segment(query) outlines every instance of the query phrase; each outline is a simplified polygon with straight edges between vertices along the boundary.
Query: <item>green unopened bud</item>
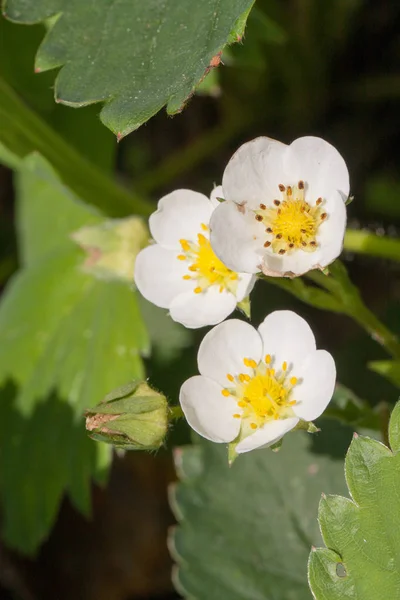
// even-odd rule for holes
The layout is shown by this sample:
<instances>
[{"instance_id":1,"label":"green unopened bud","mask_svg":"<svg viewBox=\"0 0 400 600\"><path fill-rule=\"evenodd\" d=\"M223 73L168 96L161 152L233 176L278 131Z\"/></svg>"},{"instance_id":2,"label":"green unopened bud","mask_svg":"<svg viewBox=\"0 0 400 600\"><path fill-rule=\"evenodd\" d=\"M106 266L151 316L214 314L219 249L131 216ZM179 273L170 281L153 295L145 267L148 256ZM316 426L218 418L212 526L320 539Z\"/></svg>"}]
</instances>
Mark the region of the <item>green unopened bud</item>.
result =
<instances>
[{"instance_id":1,"label":"green unopened bud","mask_svg":"<svg viewBox=\"0 0 400 600\"><path fill-rule=\"evenodd\" d=\"M168 429L169 411L166 399L163 395L155 391L146 382L134 381L115 390L106 396L103 402L86 411L86 428L91 438L100 441L106 442L127 450L149 450L158 449L163 443Z\"/></svg>"}]
</instances>

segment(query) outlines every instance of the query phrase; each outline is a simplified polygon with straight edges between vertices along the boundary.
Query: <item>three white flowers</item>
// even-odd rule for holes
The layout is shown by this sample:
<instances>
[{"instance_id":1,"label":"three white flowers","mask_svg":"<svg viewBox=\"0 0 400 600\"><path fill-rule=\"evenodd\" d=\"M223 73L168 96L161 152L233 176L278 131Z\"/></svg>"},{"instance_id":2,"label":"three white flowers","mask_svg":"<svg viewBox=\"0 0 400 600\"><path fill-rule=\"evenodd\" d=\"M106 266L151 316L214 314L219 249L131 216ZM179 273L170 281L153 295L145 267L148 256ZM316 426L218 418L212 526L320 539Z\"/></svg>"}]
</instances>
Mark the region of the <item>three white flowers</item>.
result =
<instances>
[{"instance_id":1,"label":"three white flowers","mask_svg":"<svg viewBox=\"0 0 400 600\"><path fill-rule=\"evenodd\" d=\"M346 224L346 203L349 193L349 174L344 160L334 147L322 139L314 137L299 138L289 146L263 136L241 146L228 163L220 187L215 188L210 198L190 190L178 190L162 198L150 219L150 230L155 242L137 255L135 266L135 283L144 297L158 306L169 309L172 319L192 328L218 324L203 338L198 355L199 376L192 377L181 386L180 402L188 423L202 436L215 442L234 443L237 454L272 445L302 420L310 421L322 414L333 394L336 376L334 359L327 351L317 350L311 329L303 319L291 311L277 311L267 316L257 331L248 323L234 319L220 323L250 294L259 271L269 276L297 276L315 268L324 269L341 254Z\"/></svg>"}]
</instances>

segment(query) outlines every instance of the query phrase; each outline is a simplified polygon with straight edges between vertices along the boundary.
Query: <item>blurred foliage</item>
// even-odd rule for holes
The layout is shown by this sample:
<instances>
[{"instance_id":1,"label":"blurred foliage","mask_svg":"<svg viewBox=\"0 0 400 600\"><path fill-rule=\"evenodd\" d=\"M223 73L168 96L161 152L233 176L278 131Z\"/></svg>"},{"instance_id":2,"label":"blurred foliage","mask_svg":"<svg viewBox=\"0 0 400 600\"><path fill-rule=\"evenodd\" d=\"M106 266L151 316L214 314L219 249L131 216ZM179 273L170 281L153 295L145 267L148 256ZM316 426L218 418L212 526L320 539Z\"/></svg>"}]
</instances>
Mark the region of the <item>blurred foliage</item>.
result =
<instances>
[{"instance_id":1,"label":"blurred foliage","mask_svg":"<svg viewBox=\"0 0 400 600\"><path fill-rule=\"evenodd\" d=\"M197 347L205 331L190 332L172 322L164 311L145 302L124 284L93 278L79 268L86 257L69 236L83 226L103 225L106 218L149 213L158 197L176 187L190 187L208 194L214 183L220 183L224 166L239 143L264 134L288 142L302 134L320 135L338 147L348 163L355 200L349 208L350 225L372 233L367 244L349 236L347 247L353 252L396 258L398 254L397 228L400 224L398 195L400 154L399 3L395 0L257 0L242 40L223 52L221 65L209 73L183 113L171 120L163 111L119 144L98 118L100 105L75 110L53 102L54 73L34 74L34 56L45 31L42 25L23 27L0 18L0 162L14 169L15 208L10 200L11 182L7 173L0 170L0 284L4 284L19 262L22 268L5 291L0 308L0 381L0 486L3 539L23 553L33 553L54 523L63 494L67 491L77 509L89 515L92 477L104 484L110 457L106 449L87 439L83 427L83 409L100 401L112 388L135 376L143 376L142 352L149 381L175 404L181 382L195 372ZM278 288L259 281L252 296L252 320L257 325L271 309L290 308L305 316L316 332L318 345L334 353L340 382L326 416L337 421L321 421L322 432L310 438L301 433L291 434L278 455L263 452L241 458L230 472L221 462L220 449L198 439L193 447L176 453L182 479L177 492L178 516L189 516L174 539L178 554L183 557L178 578L185 590L198 591L203 584L207 600L217 590L231 594L231 576L221 577L235 563L242 572L237 598L245 598L249 591L271 594L291 564L296 568L296 582L285 581L287 597L309 597L304 571L310 543L318 543L316 508L320 492L345 493L342 462L351 434L348 428L380 430L382 439L387 436L387 411L398 398L398 361L389 360L384 350L346 316L316 310ZM399 335L399 268L397 263L345 253L344 260L368 307ZM169 435L169 446L188 442L188 429L182 421ZM207 531L221 532L225 523L231 544L218 535L207 538ZM249 525L245 535L232 525L240 522ZM306 474L307 490L295 467ZM208 557L221 550L213 565ZM287 479L279 474L288 468Z\"/></svg>"}]
</instances>

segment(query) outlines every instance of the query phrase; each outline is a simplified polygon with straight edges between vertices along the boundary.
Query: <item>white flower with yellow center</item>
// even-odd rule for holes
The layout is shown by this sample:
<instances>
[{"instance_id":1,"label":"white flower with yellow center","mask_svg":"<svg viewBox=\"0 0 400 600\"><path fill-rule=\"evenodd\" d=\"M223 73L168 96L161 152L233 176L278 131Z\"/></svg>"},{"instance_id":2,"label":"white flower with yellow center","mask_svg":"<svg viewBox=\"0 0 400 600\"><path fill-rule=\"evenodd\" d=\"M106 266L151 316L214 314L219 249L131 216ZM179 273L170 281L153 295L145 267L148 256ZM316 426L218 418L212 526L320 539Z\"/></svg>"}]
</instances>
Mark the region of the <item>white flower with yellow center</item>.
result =
<instances>
[{"instance_id":1,"label":"white flower with yellow center","mask_svg":"<svg viewBox=\"0 0 400 600\"><path fill-rule=\"evenodd\" d=\"M226 321L215 327L204 338L198 351L198 367L201 375L192 377L181 386L180 402L189 425L202 436L214 442L225 443L235 442L237 454L276 443L302 420L311 421L321 415L332 397L336 376L335 362L326 350L317 350L314 335L305 320L292 311L277 311L268 315L257 330L248 323L235 319Z\"/></svg>"},{"instance_id":2,"label":"white flower with yellow center","mask_svg":"<svg viewBox=\"0 0 400 600\"><path fill-rule=\"evenodd\" d=\"M237 304L247 297L256 282L254 276L244 273L237 273L227 268L213 252L209 239L209 222L214 209L219 203L217 198L222 196L222 189L219 187L214 189L210 199L204 195L190 190L177 190L159 200L157 211L150 216L149 224L151 233L156 243L149 246L140 252L136 258L134 277L136 285L143 296L157 306L169 309L172 319L190 328L196 328L221 322L235 309Z\"/></svg>"},{"instance_id":3,"label":"white flower with yellow center","mask_svg":"<svg viewBox=\"0 0 400 600\"><path fill-rule=\"evenodd\" d=\"M269 276L297 276L315 268L324 268L336 259L341 253L346 224L346 203L349 193L349 174L344 160L335 148L324 140L314 137L304 137L296 140L289 146L266 137L260 137L240 147L226 167L222 183L224 202L215 210L210 224L212 247L221 260L230 268L250 273L262 271Z\"/></svg>"}]
</instances>

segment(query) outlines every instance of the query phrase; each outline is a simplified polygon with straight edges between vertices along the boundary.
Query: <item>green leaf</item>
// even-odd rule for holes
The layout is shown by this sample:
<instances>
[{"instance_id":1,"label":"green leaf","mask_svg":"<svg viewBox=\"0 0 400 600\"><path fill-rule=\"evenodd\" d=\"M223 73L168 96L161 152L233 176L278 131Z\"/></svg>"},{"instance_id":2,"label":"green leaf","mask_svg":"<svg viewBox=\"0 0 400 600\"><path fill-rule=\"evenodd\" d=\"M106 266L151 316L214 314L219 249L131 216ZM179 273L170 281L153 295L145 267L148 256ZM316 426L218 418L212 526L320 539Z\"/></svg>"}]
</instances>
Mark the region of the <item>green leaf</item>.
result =
<instances>
[{"instance_id":1,"label":"green leaf","mask_svg":"<svg viewBox=\"0 0 400 600\"><path fill-rule=\"evenodd\" d=\"M36 59L36 69L42 71L62 67L55 81L55 96L58 101L71 106L85 106L99 101L106 102L99 117L119 138L137 128L166 105L169 115L179 112L209 68L210 62L224 47L242 36L246 19L255 0L204 0L198 3L187 0L149 0L145 2L124 1L110 4L109 0L98 0L94 4L77 0L4 0L3 13L11 20L21 23L35 23L58 14L39 49Z\"/></svg>"},{"instance_id":2,"label":"green leaf","mask_svg":"<svg viewBox=\"0 0 400 600\"><path fill-rule=\"evenodd\" d=\"M336 488L345 489L341 462L334 460L318 446L319 438L343 456L344 446L330 423L324 423L322 433L311 435L299 431L286 436L278 453L265 449L238 456L230 468L226 461L226 445L213 443L197 438L194 446L181 448L175 451L175 462L181 482L171 492L172 506L179 523L170 540L170 548L178 566L174 575L175 586L184 597L200 600L247 600L252 599L309 600L310 594L307 584L305 567L310 547L320 540L316 516L317 507L321 492L331 492ZM347 431L345 445L351 437Z\"/></svg>"},{"instance_id":3,"label":"green leaf","mask_svg":"<svg viewBox=\"0 0 400 600\"><path fill-rule=\"evenodd\" d=\"M345 464L346 479L351 499L339 496L326 496L321 499L319 510L319 520L324 542L328 549L317 549L311 553L309 561L309 580L312 591L316 600L338 600L344 598L351 600L386 600L398 597L400 586L400 537L398 523L398 517L400 509L400 405L398 404L392 414L389 429L389 433L392 451L380 442L364 436L355 437L350 445Z\"/></svg>"},{"instance_id":4,"label":"green leaf","mask_svg":"<svg viewBox=\"0 0 400 600\"><path fill-rule=\"evenodd\" d=\"M135 295L126 284L98 280L84 272L81 265L85 255L69 237L75 228L99 222L101 214L85 207L58 179L46 161L38 155L33 155L22 161L17 177L18 205L17 213L24 267L11 281L3 296L0 308L0 385L4 386L0 401L0 422L5 423L0 464L1 495L4 512L3 534L8 544L25 553L32 553L46 536L55 519L62 496L67 489L75 506L86 514L90 514L90 490L91 478L104 482L110 452L86 438L83 416L85 408L95 405L112 389L133 377L141 378L144 374L141 355L148 352L149 344Z\"/></svg>"}]
</instances>

